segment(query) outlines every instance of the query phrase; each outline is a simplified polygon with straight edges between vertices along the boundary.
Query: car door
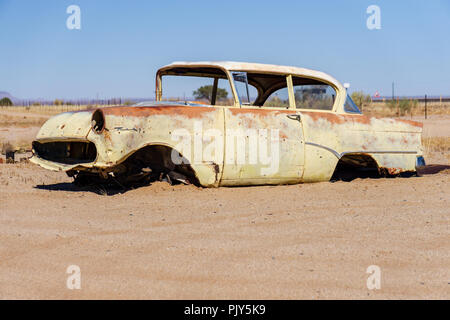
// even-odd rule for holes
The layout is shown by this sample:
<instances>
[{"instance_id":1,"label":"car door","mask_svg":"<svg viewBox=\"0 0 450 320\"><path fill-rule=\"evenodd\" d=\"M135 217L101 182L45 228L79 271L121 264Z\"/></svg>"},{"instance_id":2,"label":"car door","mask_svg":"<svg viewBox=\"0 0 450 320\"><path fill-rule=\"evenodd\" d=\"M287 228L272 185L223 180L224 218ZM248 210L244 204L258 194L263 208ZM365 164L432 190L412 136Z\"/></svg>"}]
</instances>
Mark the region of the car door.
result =
<instances>
[{"instance_id":1,"label":"car door","mask_svg":"<svg viewBox=\"0 0 450 320\"><path fill-rule=\"evenodd\" d=\"M225 108L225 139L224 164L221 185L243 185L293 183L301 182L304 168L304 139L300 113L293 110L251 107L243 108Z\"/></svg>"}]
</instances>

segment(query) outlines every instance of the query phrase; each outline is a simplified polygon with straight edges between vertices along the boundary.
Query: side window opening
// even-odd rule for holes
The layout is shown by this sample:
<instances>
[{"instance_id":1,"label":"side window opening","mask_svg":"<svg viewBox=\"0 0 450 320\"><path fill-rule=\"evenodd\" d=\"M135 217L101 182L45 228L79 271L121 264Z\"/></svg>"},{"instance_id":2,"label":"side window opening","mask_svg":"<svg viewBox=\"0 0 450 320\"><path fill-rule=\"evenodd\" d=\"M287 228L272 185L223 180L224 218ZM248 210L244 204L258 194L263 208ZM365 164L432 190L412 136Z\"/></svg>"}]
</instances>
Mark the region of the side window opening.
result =
<instances>
[{"instance_id":1,"label":"side window opening","mask_svg":"<svg viewBox=\"0 0 450 320\"><path fill-rule=\"evenodd\" d=\"M293 76L292 79L295 103L297 109L328 110L332 110L337 96L336 91L333 86L319 80L310 78L296 77ZM260 94L253 105L267 107L290 108L289 91L287 82L288 80L286 75L269 75L248 73L248 83L254 83L259 87Z\"/></svg>"},{"instance_id":2,"label":"side window opening","mask_svg":"<svg viewBox=\"0 0 450 320\"><path fill-rule=\"evenodd\" d=\"M256 88L248 83L247 74L246 72L231 71L231 73L240 104L243 105L253 105L255 100L258 95Z\"/></svg>"},{"instance_id":3,"label":"side window opening","mask_svg":"<svg viewBox=\"0 0 450 320\"><path fill-rule=\"evenodd\" d=\"M296 108L301 109L332 110L336 97L336 93L335 89L331 86L327 84L318 82L310 84L307 83L294 85L294 92Z\"/></svg>"},{"instance_id":4,"label":"side window opening","mask_svg":"<svg viewBox=\"0 0 450 320\"><path fill-rule=\"evenodd\" d=\"M288 88L284 87L273 92L267 99L264 103L263 107L272 107L285 108L289 108L289 97Z\"/></svg>"},{"instance_id":5,"label":"side window opening","mask_svg":"<svg viewBox=\"0 0 450 320\"><path fill-rule=\"evenodd\" d=\"M284 74L256 73L254 72L247 73L248 83L253 87L254 85L254 95L256 98L252 101L252 105L262 107L277 107L284 108L289 107L289 102L286 75ZM252 91L249 95L253 96Z\"/></svg>"}]
</instances>

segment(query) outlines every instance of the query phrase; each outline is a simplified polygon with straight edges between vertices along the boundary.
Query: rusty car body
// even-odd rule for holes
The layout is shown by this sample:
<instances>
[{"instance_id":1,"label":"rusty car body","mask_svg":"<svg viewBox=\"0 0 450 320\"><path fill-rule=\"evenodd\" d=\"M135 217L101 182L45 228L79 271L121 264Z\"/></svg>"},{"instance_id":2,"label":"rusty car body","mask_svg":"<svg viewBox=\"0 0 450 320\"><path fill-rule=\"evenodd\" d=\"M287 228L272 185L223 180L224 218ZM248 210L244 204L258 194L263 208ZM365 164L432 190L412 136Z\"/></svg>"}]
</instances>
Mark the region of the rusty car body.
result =
<instances>
[{"instance_id":1,"label":"rusty car body","mask_svg":"<svg viewBox=\"0 0 450 320\"><path fill-rule=\"evenodd\" d=\"M349 174L376 175L414 174L418 166L424 164L421 141L422 123L398 119L366 117L352 101L343 85L331 76L321 72L302 68L252 63L228 62L175 62L158 70L156 76L156 101L132 106L115 106L82 111L62 113L51 118L42 126L33 144L33 156L31 161L47 169L65 171L79 181L92 179L117 180L119 184L142 179L160 179L165 176L172 181L190 182L206 187L275 184L290 184L323 181L345 177ZM163 93L163 78L168 77L205 77L212 80L211 95L207 101L189 101L185 99L166 99ZM218 79L228 86L231 99L217 103ZM212 137L216 139L214 155L206 156L195 151L208 149L212 142ZM262 150L267 153L270 148L273 152L271 161L260 161ZM173 135L181 129L187 140L182 145L180 135ZM176 153L182 161L173 161ZM276 160L273 170L266 170ZM271 144L264 148L260 142ZM285 98L280 98L280 92L285 93ZM193 153L185 150L190 147Z\"/></svg>"}]
</instances>

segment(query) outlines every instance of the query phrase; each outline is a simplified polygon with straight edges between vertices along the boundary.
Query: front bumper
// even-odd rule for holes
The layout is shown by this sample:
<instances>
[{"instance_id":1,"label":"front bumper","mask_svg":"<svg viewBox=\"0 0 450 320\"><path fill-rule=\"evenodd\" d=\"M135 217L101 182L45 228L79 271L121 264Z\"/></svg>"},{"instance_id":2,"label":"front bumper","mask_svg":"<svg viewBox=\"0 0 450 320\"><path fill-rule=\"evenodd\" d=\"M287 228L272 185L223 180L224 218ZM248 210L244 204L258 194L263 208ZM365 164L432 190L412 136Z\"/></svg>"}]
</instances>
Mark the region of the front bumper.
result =
<instances>
[{"instance_id":1,"label":"front bumper","mask_svg":"<svg viewBox=\"0 0 450 320\"><path fill-rule=\"evenodd\" d=\"M48 170L55 171L68 171L77 168L77 167L92 168L92 164L64 164L46 160L41 158L36 155L34 155L30 158L30 162L31 162L40 166Z\"/></svg>"}]
</instances>

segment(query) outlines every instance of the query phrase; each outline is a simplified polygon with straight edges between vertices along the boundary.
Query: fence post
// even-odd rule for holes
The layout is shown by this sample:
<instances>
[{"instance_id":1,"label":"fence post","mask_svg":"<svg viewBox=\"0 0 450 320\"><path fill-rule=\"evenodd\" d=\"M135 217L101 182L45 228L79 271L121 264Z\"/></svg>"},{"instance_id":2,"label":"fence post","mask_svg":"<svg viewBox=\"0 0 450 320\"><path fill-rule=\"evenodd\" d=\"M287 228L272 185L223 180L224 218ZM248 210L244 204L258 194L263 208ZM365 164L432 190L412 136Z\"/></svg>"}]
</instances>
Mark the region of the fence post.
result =
<instances>
[{"instance_id":1,"label":"fence post","mask_svg":"<svg viewBox=\"0 0 450 320\"><path fill-rule=\"evenodd\" d=\"M412 98L410 98L410 106L409 104L410 112L410 116L411 120L413 116L413 109L412 105L413 107Z\"/></svg>"},{"instance_id":2,"label":"fence post","mask_svg":"<svg viewBox=\"0 0 450 320\"><path fill-rule=\"evenodd\" d=\"M425 95L425 119L427 119L427 95Z\"/></svg>"}]
</instances>

